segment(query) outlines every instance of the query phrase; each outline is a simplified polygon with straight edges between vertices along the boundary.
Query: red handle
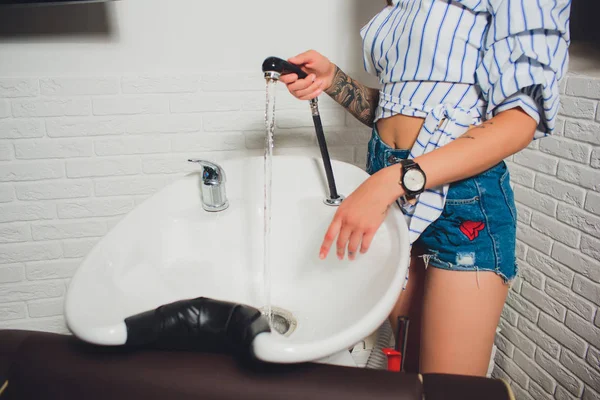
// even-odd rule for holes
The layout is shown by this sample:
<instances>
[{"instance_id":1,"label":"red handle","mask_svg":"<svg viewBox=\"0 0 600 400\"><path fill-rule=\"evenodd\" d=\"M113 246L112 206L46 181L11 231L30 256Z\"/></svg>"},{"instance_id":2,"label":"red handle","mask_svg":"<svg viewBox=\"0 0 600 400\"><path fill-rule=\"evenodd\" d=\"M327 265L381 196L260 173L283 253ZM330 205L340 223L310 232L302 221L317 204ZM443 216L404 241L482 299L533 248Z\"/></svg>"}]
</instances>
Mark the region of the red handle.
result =
<instances>
[{"instance_id":1,"label":"red handle","mask_svg":"<svg viewBox=\"0 0 600 400\"><path fill-rule=\"evenodd\" d=\"M400 352L392 348L385 348L381 350L387 356L388 366L388 371L396 372L400 372L401 368L401 364L402 356Z\"/></svg>"}]
</instances>

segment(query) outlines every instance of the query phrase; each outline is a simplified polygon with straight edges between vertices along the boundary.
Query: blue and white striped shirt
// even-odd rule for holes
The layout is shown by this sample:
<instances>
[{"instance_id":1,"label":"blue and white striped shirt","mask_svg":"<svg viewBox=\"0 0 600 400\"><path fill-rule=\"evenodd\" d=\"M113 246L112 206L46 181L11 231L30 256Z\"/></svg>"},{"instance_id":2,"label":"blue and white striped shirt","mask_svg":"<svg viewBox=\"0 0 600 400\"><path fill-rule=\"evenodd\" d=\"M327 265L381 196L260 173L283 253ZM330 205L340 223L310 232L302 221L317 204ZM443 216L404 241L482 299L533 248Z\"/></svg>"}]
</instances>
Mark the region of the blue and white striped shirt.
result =
<instances>
[{"instance_id":1,"label":"blue and white striped shirt","mask_svg":"<svg viewBox=\"0 0 600 400\"><path fill-rule=\"evenodd\" d=\"M534 138L539 138L554 132L559 103L559 82L565 73L568 63L570 0L394 0L392 6L387 6L361 29L363 44L365 69L378 77L381 87L375 121L397 114L403 114L425 118L424 125L410 154L411 159L449 143L464 133L470 125L478 124L504 110L520 107L539 123ZM416 205L403 204L409 226L412 243L441 214L449 185L422 192Z\"/></svg>"}]
</instances>

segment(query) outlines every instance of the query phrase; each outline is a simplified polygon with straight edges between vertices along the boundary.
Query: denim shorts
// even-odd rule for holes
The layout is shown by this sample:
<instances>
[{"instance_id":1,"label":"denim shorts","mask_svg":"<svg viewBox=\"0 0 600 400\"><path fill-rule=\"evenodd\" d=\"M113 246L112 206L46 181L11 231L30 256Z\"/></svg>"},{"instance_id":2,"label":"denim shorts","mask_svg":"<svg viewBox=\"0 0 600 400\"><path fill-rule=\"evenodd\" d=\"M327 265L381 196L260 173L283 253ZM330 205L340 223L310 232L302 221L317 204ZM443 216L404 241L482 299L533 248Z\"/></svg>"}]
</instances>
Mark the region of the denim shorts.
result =
<instances>
[{"instance_id":1,"label":"denim shorts","mask_svg":"<svg viewBox=\"0 0 600 400\"><path fill-rule=\"evenodd\" d=\"M450 184L444 208L440 217L423 232L415 243L425 251L424 257L427 266L456 271L491 271L496 273L507 283L513 280L517 274L516 253L516 211L509 173L506 165L503 161L479 175ZM392 148L382 141L375 128L368 146L367 165L367 173L373 174L383 168L392 165L409 156L409 150Z\"/></svg>"}]
</instances>

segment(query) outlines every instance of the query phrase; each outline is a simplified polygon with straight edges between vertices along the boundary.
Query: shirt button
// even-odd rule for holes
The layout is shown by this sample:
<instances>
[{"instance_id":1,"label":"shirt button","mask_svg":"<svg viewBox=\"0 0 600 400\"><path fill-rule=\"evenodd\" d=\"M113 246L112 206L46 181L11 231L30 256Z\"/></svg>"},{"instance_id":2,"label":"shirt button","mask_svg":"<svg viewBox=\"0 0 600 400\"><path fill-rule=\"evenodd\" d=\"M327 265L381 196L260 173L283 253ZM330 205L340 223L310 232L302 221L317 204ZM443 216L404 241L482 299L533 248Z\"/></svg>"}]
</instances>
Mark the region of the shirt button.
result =
<instances>
[{"instance_id":1,"label":"shirt button","mask_svg":"<svg viewBox=\"0 0 600 400\"><path fill-rule=\"evenodd\" d=\"M398 160L395 156L391 155L388 158L388 163L393 164L397 162Z\"/></svg>"}]
</instances>

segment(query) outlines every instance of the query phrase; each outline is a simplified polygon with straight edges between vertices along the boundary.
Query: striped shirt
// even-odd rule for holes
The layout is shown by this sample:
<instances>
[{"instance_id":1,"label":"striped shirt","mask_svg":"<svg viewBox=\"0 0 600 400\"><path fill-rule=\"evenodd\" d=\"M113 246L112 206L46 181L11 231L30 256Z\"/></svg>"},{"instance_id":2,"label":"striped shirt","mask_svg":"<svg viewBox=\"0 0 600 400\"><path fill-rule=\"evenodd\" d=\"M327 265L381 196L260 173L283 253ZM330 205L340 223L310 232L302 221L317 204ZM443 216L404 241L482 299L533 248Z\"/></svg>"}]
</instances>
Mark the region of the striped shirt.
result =
<instances>
[{"instance_id":1,"label":"striped shirt","mask_svg":"<svg viewBox=\"0 0 600 400\"><path fill-rule=\"evenodd\" d=\"M469 125L476 125L502 111L519 107L538 122L535 139L554 133L559 105L559 81L565 74L568 64L570 0L394 0L392 5L386 7L361 29L363 44L365 69L378 77L381 87L375 121L398 114L422 117L425 121L409 156L414 158L447 144L468 130ZM415 205L403 204L409 227L411 243L442 213L449 185L426 190Z\"/></svg>"}]
</instances>

